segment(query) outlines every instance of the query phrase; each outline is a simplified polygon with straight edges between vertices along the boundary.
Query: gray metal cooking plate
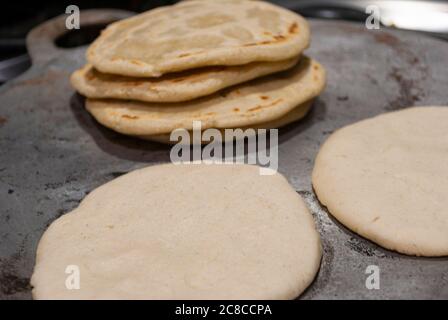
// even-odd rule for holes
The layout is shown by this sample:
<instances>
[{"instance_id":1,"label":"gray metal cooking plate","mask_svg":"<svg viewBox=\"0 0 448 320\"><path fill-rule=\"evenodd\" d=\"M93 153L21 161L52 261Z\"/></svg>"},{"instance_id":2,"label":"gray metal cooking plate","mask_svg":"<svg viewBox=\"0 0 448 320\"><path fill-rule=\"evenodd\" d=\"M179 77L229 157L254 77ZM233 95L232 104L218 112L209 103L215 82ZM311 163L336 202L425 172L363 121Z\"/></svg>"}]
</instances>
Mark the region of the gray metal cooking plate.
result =
<instances>
[{"instance_id":1,"label":"gray metal cooking plate","mask_svg":"<svg viewBox=\"0 0 448 320\"><path fill-rule=\"evenodd\" d=\"M301 296L305 299L418 298L448 298L448 258L437 259L409 257L382 249L349 231L332 218L318 203L311 187L310 176L316 154L323 141L336 129L347 124L385 112L415 105L448 105L448 43L410 33L385 30L366 30L362 25L329 21L311 21L313 40L307 54L319 60L328 70L328 86L316 102L313 111L302 121L280 130L279 169L308 203L317 222L324 246L324 254L320 272L311 287ZM141 141L117 134L97 124L84 110L83 99L74 92L69 83L69 74L84 63L85 47L68 50L57 49L51 42L64 30L64 20L55 19L35 29L29 36L28 43L33 65L29 71L0 88L0 299L31 298L28 282L32 272L37 243L47 226L58 217L76 207L87 193L98 186L126 172L145 166L169 161L169 146ZM82 14L81 21L84 25L124 17L127 13L116 11L89 11ZM365 271L368 265L378 265L381 272L380 290L367 290L365 284L366 276Z\"/></svg>"}]
</instances>

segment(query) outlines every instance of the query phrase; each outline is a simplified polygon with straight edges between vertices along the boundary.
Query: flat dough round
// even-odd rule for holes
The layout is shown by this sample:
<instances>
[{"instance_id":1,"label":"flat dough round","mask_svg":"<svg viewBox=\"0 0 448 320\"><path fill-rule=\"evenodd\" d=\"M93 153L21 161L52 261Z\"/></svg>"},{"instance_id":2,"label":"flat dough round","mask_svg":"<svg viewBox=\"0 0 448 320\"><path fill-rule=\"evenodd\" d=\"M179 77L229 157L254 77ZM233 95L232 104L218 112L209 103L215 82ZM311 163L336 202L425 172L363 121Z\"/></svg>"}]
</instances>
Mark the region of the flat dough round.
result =
<instances>
[{"instance_id":1,"label":"flat dough round","mask_svg":"<svg viewBox=\"0 0 448 320\"><path fill-rule=\"evenodd\" d=\"M102 73L95 69L89 64L74 72L71 77L71 83L78 92L89 98L104 98L127 99L151 102L178 102L190 100L214 93L224 88L277 72L286 70L296 65L299 57L282 61L268 62L256 62L241 66L219 66L190 70L178 73L170 74L157 78L128 77Z\"/></svg>"},{"instance_id":2,"label":"flat dough round","mask_svg":"<svg viewBox=\"0 0 448 320\"><path fill-rule=\"evenodd\" d=\"M303 57L297 65L291 69L248 82L200 99L179 103L168 104L133 101L115 100L87 99L86 108L100 123L111 129L121 133L136 136L142 136L169 133L176 129L181 128L192 130L194 121L201 121L202 129L213 128L232 128L248 126L277 119L285 115L300 104L315 97L323 90L325 83L325 72L322 66L314 60Z\"/></svg>"},{"instance_id":3,"label":"flat dough round","mask_svg":"<svg viewBox=\"0 0 448 320\"><path fill-rule=\"evenodd\" d=\"M34 299L292 299L300 295L314 279L320 265L321 253L320 239L312 217L302 199L281 175L261 176L257 166L241 165L169 164L140 169L120 177L94 190L81 203L78 208L53 222L44 234L38 246L36 264L31 281ZM68 276L65 272L67 265L79 267L80 290L67 290L65 284Z\"/></svg>"},{"instance_id":4,"label":"flat dough round","mask_svg":"<svg viewBox=\"0 0 448 320\"><path fill-rule=\"evenodd\" d=\"M172 6L158 8L109 25L88 49L87 56L89 62L101 72L140 77L157 77L163 74L212 65L241 65L256 61L277 61L289 59L299 55L309 45L310 33L306 20L298 14L275 5L260 1L236 0L222 0L206 1L198 0L196 1L184 1Z\"/></svg>"},{"instance_id":5,"label":"flat dough round","mask_svg":"<svg viewBox=\"0 0 448 320\"><path fill-rule=\"evenodd\" d=\"M279 128L287 125L291 123L299 120L306 116L311 108L313 101L308 101L295 108L283 117L267 122L258 124L251 126L240 128L244 131L247 129L255 129L253 130L262 129L270 129ZM147 140L154 141L167 144L175 144L179 142L175 141L170 141L170 134L160 134L162 135L142 136L138 137ZM220 129L222 137L224 138L224 141L228 141L225 138L225 129ZM202 144L206 144L211 141L201 141ZM241 138L248 136L245 132ZM190 131L190 138L192 133ZM192 142L190 139L190 143Z\"/></svg>"},{"instance_id":6,"label":"flat dough round","mask_svg":"<svg viewBox=\"0 0 448 320\"><path fill-rule=\"evenodd\" d=\"M386 248L410 255L425 256L444 256L448 254L448 107L416 107L382 115L347 126L333 133L322 147L316 159L312 179L314 188L319 199L338 220L355 232Z\"/></svg>"}]
</instances>

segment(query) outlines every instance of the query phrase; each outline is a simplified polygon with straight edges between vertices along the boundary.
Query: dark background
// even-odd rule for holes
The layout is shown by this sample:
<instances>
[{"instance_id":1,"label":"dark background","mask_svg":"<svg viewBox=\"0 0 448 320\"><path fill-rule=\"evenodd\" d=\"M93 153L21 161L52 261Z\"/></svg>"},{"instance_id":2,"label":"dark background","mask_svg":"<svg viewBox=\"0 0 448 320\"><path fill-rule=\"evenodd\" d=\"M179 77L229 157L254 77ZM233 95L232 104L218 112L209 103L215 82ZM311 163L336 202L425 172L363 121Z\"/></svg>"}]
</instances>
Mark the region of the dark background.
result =
<instances>
[{"instance_id":1,"label":"dark background","mask_svg":"<svg viewBox=\"0 0 448 320\"><path fill-rule=\"evenodd\" d=\"M142 12L163 5L171 5L180 0L129 0L125 1L111 0L71 0L17 1L2 1L0 13L0 84L12 79L24 71L31 65L26 52L25 39L28 32L35 26L51 18L65 13L66 7L73 4L78 6L81 10L93 8L115 8L138 12ZM298 12L307 17L348 20L364 23L367 16L362 8L368 3L362 0L270 0L270 1ZM420 3L425 7L419 19L430 25L436 23L432 17L431 11L438 10L445 12L447 16L442 32L430 33L431 35L448 40L448 2L439 0L431 1L407 0L402 1L392 0L377 1L370 1L378 3L384 2L396 4L395 10L396 14L406 15L406 4ZM90 33L84 37L78 33L74 38L70 39L70 35L57 45L63 46L73 46L86 44L96 37L101 29L83 31ZM434 7L434 5L443 4L445 8ZM419 28L417 23L415 29Z\"/></svg>"},{"instance_id":2,"label":"dark background","mask_svg":"<svg viewBox=\"0 0 448 320\"><path fill-rule=\"evenodd\" d=\"M116 8L139 12L145 11L163 5L169 5L178 2L178 0L128 0L124 1L112 0L70 0L22 1L2 1L0 13L0 38L23 38L32 27L50 18L64 13L67 6L72 4L77 5L80 9L99 8ZM339 18L347 20L356 20L360 19L364 15L349 9L344 10L339 7L347 7L350 1L338 0L332 0L322 1L316 0L312 1L298 0L267 0L287 7L299 10L306 16L311 15L316 15L329 18ZM448 1L439 0L431 1L427 1L405 0L400 3L406 2L447 3ZM389 2L398 2L394 0L389 0ZM307 8L313 7L311 10ZM361 3L364 1L357 1Z\"/></svg>"}]
</instances>

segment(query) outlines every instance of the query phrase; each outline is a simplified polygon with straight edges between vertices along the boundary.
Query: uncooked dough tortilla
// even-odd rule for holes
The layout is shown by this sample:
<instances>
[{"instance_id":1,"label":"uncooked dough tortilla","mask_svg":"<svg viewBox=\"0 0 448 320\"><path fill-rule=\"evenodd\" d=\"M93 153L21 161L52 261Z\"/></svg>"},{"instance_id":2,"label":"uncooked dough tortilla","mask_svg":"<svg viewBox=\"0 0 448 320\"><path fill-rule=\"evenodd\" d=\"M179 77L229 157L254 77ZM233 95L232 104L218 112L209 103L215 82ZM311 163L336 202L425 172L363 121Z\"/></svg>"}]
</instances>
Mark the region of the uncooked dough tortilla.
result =
<instances>
[{"instance_id":1,"label":"uncooked dough tortilla","mask_svg":"<svg viewBox=\"0 0 448 320\"><path fill-rule=\"evenodd\" d=\"M448 107L416 107L382 115L347 126L333 133L322 147L316 159L312 179L314 188L319 199L338 220L355 232L386 248L410 255L425 256L444 256L448 254Z\"/></svg>"},{"instance_id":2,"label":"uncooked dough tortilla","mask_svg":"<svg viewBox=\"0 0 448 320\"><path fill-rule=\"evenodd\" d=\"M137 170L113 180L90 193L75 210L54 221L43 235L38 246L35 269L31 281L34 299L292 299L300 295L311 283L319 268L321 257L321 244L313 219L304 202L282 175L276 174L269 176L259 174L260 167L235 164L186 164L180 165L166 164ZM65 273L67 266L79 266L80 290L66 289L66 280L71 275Z\"/></svg>"},{"instance_id":3,"label":"uncooked dough tortilla","mask_svg":"<svg viewBox=\"0 0 448 320\"><path fill-rule=\"evenodd\" d=\"M194 0L184 1L172 6L160 7L114 23L107 27L88 49L87 56L89 63L102 72L129 76L146 77L157 77L163 74L213 65L241 65L257 61L279 61L297 57L310 43L310 31L307 21L298 14L278 6L262 1L234 0L216 0L210 1Z\"/></svg>"},{"instance_id":4,"label":"uncooked dough tortilla","mask_svg":"<svg viewBox=\"0 0 448 320\"><path fill-rule=\"evenodd\" d=\"M88 98L104 98L127 99L151 102L178 102L190 100L214 93L224 88L277 72L286 70L297 64L299 56L285 61L265 62L256 62L241 66L218 66L189 70L182 72L169 74L165 76L156 78L128 77L102 73L96 70L89 64L74 72L71 77L71 83L76 90Z\"/></svg>"}]
</instances>

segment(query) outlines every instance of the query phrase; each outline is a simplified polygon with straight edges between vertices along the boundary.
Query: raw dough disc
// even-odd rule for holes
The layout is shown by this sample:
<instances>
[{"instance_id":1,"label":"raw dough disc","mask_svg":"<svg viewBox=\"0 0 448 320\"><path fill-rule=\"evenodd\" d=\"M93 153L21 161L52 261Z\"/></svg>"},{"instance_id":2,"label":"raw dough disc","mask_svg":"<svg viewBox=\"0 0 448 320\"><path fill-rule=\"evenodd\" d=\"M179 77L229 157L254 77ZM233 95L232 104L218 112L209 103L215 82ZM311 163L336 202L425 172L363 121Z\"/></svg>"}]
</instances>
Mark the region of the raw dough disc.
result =
<instances>
[{"instance_id":1,"label":"raw dough disc","mask_svg":"<svg viewBox=\"0 0 448 320\"><path fill-rule=\"evenodd\" d=\"M81 203L78 208L53 222L43 236L38 246L36 264L31 281L34 299L293 299L302 293L313 280L320 265L321 253L320 239L312 217L302 199L280 174L261 175L257 166L241 165L169 164L144 168L122 176L94 190ZM69 275L65 273L67 266L79 266L80 290L67 290L66 281Z\"/></svg>"},{"instance_id":2,"label":"raw dough disc","mask_svg":"<svg viewBox=\"0 0 448 320\"><path fill-rule=\"evenodd\" d=\"M441 256L448 255L448 107L416 107L382 115L347 126L333 133L320 150L316 160L312 178L315 191L321 203L327 207L330 213L350 229L386 248L410 255L433 256Z\"/></svg>"}]
</instances>

